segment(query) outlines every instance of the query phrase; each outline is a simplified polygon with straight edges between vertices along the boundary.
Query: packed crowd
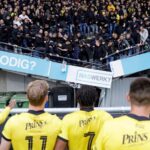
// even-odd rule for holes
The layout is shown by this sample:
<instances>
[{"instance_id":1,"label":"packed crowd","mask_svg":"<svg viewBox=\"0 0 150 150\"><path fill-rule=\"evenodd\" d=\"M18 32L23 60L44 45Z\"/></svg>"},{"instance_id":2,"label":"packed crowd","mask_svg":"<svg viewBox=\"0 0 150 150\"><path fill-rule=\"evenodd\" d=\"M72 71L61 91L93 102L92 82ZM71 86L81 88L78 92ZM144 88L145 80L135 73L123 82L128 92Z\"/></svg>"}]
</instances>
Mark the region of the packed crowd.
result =
<instances>
[{"instance_id":1,"label":"packed crowd","mask_svg":"<svg viewBox=\"0 0 150 150\"><path fill-rule=\"evenodd\" d=\"M130 48L137 45L149 43L150 21L150 0L134 0L136 1L128 0L54 0L45 1L39 0L0 0L0 42L12 43L12 44L36 50L35 56L40 56L40 52L44 52L46 54L55 54L59 56L69 57L75 59L98 62L102 61L105 57L117 52L117 54L107 58L109 61L130 55L142 49L140 48ZM118 52L122 50L128 48L128 50L121 53ZM148 47L141 47L144 49Z\"/></svg>"}]
</instances>

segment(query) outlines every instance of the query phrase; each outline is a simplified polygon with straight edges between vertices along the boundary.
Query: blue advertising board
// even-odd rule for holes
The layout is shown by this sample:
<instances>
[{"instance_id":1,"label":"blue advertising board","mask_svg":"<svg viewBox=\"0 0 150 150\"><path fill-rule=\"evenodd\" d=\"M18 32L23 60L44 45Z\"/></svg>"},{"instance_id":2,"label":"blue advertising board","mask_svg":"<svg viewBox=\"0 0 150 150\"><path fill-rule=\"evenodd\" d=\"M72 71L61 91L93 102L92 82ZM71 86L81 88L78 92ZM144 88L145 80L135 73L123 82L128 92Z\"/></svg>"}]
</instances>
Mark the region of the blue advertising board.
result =
<instances>
[{"instance_id":1,"label":"blue advertising board","mask_svg":"<svg viewBox=\"0 0 150 150\"><path fill-rule=\"evenodd\" d=\"M150 52L146 52L148 53L144 53L136 56L131 57L118 60L114 61L110 63L111 70L113 73L113 77L117 77L124 76L136 73L142 71L150 69Z\"/></svg>"},{"instance_id":2,"label":"blue advertising board","mask_svg":"<svg viewBox=\"0 0 150 150\"><path fill-rule=\"evenodd\" d=\"M127 75L131 74L145 70L150 69L150 53L146 53L139 55L125 59L123 59L121 60L125 76L126 75Z\"/></svg>"},{"instance_id":3,"label":"blue advertising board","mask_svg":"<svg viewBox=\"0 0 150 150\"><path fill-rule=\"evenodd\" d=\"M36 58L28 56L16 54L2 51L0 51L0 68L7 70L9 70L13 71L20 72L28 74L32 74L41 76L48 77L49 75L49 71L47 70L50 70L51 62L46 60Z\"/></svg>"}]
</instances>

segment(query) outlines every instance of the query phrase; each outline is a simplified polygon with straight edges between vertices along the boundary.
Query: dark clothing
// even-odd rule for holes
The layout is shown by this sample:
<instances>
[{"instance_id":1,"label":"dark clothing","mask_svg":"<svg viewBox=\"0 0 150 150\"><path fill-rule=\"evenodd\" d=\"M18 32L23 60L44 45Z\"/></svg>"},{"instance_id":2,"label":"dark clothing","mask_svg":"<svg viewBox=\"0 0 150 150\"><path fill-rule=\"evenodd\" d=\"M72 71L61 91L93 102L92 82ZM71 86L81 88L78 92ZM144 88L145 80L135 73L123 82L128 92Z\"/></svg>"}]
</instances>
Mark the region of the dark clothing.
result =
<instances>
[{"instance_id":1,"label":"dark clothing","mask_svg":"<svg viewBox=\"0 0 150 150\"><path fill-rule=\"evenodd\" d=\"M104 58L106 55L106 46L103 44L99 45L101 46L95 46L94 51L93 60L99 60L100 62L100 58Z\"/></svg>"}]
</instances>

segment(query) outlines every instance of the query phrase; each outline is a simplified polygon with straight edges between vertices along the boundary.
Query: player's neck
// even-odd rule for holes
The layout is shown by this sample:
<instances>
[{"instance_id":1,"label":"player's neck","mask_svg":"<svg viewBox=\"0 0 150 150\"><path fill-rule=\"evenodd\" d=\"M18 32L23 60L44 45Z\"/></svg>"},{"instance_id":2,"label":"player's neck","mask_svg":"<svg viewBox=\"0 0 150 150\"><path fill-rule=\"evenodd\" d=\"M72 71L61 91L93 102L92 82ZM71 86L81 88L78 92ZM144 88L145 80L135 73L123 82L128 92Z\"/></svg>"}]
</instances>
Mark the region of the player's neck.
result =
<instances>
[{"instance_id":1,"label":"player's neck","mask_svg":"<svg viewBox=\"0 0 150 150\"><path fill-rule=\"evenodd\" d=\"M80 106L80 110L94 110L94 107L92 106L87 106L89 107L84 106Z\"/></svg>"},{"instance_id":2,"label":"player's neck","mask_svg":"<svg viewBox=\"0 0 150 150\"><path fill-rule=\"evenodd\" d=\"M44 110L44 106L43 105L41 106L33 106L29 104L29 110L39 111L40 110Z\"/></svg>"},{"instance_id":3,"label":"player's neck","mask_svg":"<svg viewBox=\"0 0 150 150\"><path fill-rule=\"evenodd\" d=\"M147 117L149 118L150 112L150 108L145 106L131 106L131 111L129 112L138 116L142 116Z\"/></svg>"}]
</instances>

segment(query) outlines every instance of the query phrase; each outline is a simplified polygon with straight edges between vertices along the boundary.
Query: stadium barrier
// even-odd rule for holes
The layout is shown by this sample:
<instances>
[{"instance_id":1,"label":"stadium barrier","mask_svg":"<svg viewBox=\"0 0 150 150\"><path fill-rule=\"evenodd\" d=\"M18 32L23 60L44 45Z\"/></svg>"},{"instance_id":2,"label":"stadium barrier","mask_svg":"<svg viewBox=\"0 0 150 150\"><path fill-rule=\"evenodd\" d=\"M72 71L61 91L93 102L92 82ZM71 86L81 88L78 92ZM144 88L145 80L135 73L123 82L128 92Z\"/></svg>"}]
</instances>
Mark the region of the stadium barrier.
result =
<instances>
[{"instance_id":1,"label":"stadium barrier","mask_svg":"<svg viewBox=\"0 0 150 150\"><path fill-rule=\"evenodd\" d=\"M40 56L45 58L45 57L52 60L53 61L57 62L61 62L61 63L65 61L68 63L66 64L73 64L79 66L91 67L95 66L100 69L107 70L109 65L109 61L108 63L107 60L105 64L99 63L95 63L91 61L89 61L89 62L77 59L70 58L68 57L64 57L57 54L48 53L48 54L43 51L38 51L34 49L28 48L23 47L16 45L10 43L0 42L0 50L9 51L7 52L12 52L25 55L34 57L38 57L39 58ZM129 53L127 52L132 49L133 50L142 48L142 51L138 50L134 51L134 53L129 56L126 57L130 57L133 56L150 51L150 45L147 43L143 45L142 44L138 44L134 46L129 47L121 50L116 50L114 53L107 55L100 60L100 62L104 61L111 57L121 54L125 53ZM39 53L38 54L40 55L33 55L35 54ZM146 48L147 49L143 49L145 46Z\"/></svg>"},{"instance_id":2,"label":"stadium barrier","mask_svg":"<svg viewBox=\"0 0 150 150\"><path fill-rule=\"evenodd\" d=\"M97 107L94 109L98 110L102 110L106 111L110 113L126 113L130 111L130 107ZM53 114L64 114L73 112L79 110L79 108L45 108L45 111ZM22 112L26 112L29 110L25 108L18 109L20 108L15 108L17 109L12 109L11 112L11 114L22 113ZM4 109L0 109L0 113L2 110Z\"/></svg>"}]
</instances>

